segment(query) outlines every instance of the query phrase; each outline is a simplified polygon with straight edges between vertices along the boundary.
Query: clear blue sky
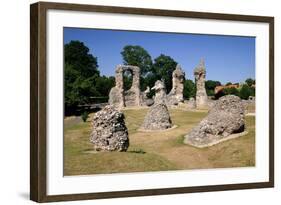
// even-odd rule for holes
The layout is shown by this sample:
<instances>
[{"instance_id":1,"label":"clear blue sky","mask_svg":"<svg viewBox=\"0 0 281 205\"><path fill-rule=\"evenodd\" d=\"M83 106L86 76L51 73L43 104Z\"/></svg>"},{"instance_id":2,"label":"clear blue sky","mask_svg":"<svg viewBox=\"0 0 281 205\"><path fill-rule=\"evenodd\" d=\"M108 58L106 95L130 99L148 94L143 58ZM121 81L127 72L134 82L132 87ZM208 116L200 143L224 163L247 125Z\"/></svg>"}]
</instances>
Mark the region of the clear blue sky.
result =
<instances>
[{"instance_id":1,"label":"clear blue sky","mask_svg":"<svg viewBox=\"0 0 281 205\"><path fill-rule=\"evenodd\" d=\"M68 43L72 40L78 40L83 42L90 49L90 53L95 56L98 60L99 69L102 75L110 76L114 76L115 65L123 64L122 57L120 53L125 45L139 45L146 49L153 59L157 57L161 54L169 55L182 66L186 74L186 78L194 80L193 74L193 70L202 57L205 61L207 74L206 76L207 80L218 80L223 83L229 82L242 82L249 77L255 79L255 37L249 37L228 36L214 35L182 34L170 33L150 32L128 31L105 30L72 28L64 28L64 43Z\"/></svg>"}]
</instances>

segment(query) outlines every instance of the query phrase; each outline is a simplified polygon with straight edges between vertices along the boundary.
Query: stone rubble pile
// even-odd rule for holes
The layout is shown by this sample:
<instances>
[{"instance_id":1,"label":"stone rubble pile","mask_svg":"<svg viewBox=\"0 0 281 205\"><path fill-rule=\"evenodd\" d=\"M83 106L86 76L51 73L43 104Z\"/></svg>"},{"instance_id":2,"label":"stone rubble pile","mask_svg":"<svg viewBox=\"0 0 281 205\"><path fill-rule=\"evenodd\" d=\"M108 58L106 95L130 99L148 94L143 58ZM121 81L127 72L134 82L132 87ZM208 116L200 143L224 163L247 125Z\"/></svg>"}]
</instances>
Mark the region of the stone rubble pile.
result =
<instances>
[{"instance_id":1,"label":"stone rubble pile","mask_svg":"<svg viewBox=\"0 0 281 205\"><path fill-rule=\"evenodd\" d=\"M117 110L112 106L108 105L100 111L95 114L92 120L92 131L90 137L90 142L93 143L93 147L95 151L126 151L129 146L129 142L128 131L124 120L125 118L123 113Z\"/></svg>"},{"instance_id":2,"label":"stone rubble pile","mask_svg":"<svg viewBox=\"0 0 281 205\"><path fill-rule=\"evenodd\" d=\"M244 107L240 98L236 96L232 95L228 95L220 98L211 109L206 117L194 128L185 137L184 143L192 145L198 147L204 147L212 145L217 143L233 134L243 132L245 128L245 114Z\"/></svg>"}]
</instances>

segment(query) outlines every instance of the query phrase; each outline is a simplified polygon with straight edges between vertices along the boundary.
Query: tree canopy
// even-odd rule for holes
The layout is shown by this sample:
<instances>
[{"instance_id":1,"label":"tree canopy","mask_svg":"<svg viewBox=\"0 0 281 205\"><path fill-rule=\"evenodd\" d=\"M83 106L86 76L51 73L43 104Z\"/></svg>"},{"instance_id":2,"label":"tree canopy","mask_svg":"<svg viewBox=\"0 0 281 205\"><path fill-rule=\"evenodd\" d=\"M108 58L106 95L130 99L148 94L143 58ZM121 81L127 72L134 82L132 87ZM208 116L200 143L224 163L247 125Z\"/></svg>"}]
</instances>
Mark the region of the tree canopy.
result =
<instances>
[{"instance_id":1,"label":"tree canopy","mask_svg":"<svg viewBox=\"0 0 281 205\"><path fill-rule=\"evenodd\" d=\"M141 71L141 75L145 75L149 72L151 71L152 61L151 57L149 54L145 49L140 46L136 45L137 46L130 45L126 45L121 52L121 54L123 58L123 63L126 65L132 65L137 66L139 67Z\"/></svg>"},{"instance_id":2,"label":"tree canopy","mask_svg":"<svg viewBox=\"0 0 281 205\"><path fill-rule=\"evenodd\" d=\"M168 93L172 87L172 71L176 68L177 62L169 56L162 54L154 59L154 61L152 61L151 57L145 49L140 46L126 45L123 49L121 53L123 60L124 65L134 65L140 67L141 73L141 91L145 90L147 86L153 87L156 80L163 80L165 85ZM124 86L126 90L130 87L132 79L131 76L125 73L124 78Z\"/></svg>"},{"instance_id":3,"label":"tree canopy","mask_svg":"<svg viewBox=\"0 0 281 205\"><path fill-rule=\"evenodd\" d=\"M99 75L97 59L96 57L89 53L89 48L85 46L83 42L77 41L71 41L70 43L66 44L65 43L64 49L65 65L69 65L78 72L79 72L80 76L82 76L86 78L91 77L95 75Z\"/></svg>"},{"instance_id":4,"label":"tree canopy","mask_svg":"<svg viewBox=\"0 0 281 205\"><path fill-rule=\"evenodd\" d=\"M243 99L247 100L249 97L250 96L255 96L255 88L250 87L248 84L244 84L240 90L239 95L241 99Z\"/></svg>"},{"instance_id":5,"label":"tree canopy","mask_svg":"<svg viewBox=\"0 0 281 205\"><path fill-rule=\"evenodd\" d=\"M251 87L251 86L255 84L255 80L251 79L253 78L249 78L245 80L246 84Z\"/></svg>"},{"instance_id":6,"label":"tree canopy","mask_svg":"<svg viewBox=\"0 0 281 205\"><path fill-rule=\"evenodd\" d=\"M240 94L238 89L233 87L229 87L231 88L225 88L223 92L224 92L225 95L234 95L239 96Z\"/></svg>"},{"instance_id":7,"label":"tree canopy","mask_svg":"<svg viewBox=\"0 0 281 205\"><path fill-rule=\"evenodd\" d=\"M66 114L71 113L76 109L78 105L88 104L91 100L91 97L96 96L94 97L103 96L108 96L109 91L114 85L114 77L108 77L102 76L101 78L98 68L97 58L89 53L89 47L85 46L83 42L77 41L71 41L64 45L64 73L65 77L64 78L65 110Z\"/></svg>"},{"instance_id":8,"label":"tree canopy","mask_svg":"<svg viewBox=\"0 0 281 205\"><path fill-rule=\"evenodd\" d=\"M205 82L205 86L206 90L208 96L213 96L215 95L214 90L216 86L220 86L222 84L218 81L210 80L208 80Z\"/></svg>"},{"instance_id":9,"label":"tree canopy","mask_svg":"<svg viewBox=\"0 0 281 205\"><path fill-rule=\"evenodd\" d=\"M171 90L172 86L172 74L175 69L177 65L177 63L174 59L169 56L162 54L161 55L154 59L154 62L152 68L152 72L157 80L163 80L166 87L167 92L169 92Z\"/></svg>"},{"instance_id":10,"label":"tree canopy","mask_svg":"<svg viewBox=\"0 0 281 205\"><path fill-rule=\"evenodd\" d=\"M186 79L184 82L184 86L183 95L185 99L188 99L192 97L194 98L196 95L196 86L194 82L192 80Z\"/></svg>"}]
</instances>

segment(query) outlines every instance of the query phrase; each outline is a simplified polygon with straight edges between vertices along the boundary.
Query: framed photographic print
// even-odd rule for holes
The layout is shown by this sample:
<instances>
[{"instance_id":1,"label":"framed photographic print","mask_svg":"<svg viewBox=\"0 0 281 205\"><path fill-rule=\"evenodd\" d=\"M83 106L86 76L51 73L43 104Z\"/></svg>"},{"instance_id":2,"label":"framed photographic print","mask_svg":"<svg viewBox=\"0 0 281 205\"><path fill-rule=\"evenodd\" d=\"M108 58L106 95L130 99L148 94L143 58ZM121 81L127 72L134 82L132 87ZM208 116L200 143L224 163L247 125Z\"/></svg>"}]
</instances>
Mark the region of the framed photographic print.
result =
<instances>
[{"instance_id":1,"label":"framed photographic print","mask_svg":"<svg viewBox=\"0 0 281 205\"><path fill-rule=\"evenodd\" d=\"M31 5L30 26L31 98L30 111L31 125L30 148L30 198L36 202L43 202L184 193L274 187L274 17L210 13L87 5L39 2Z\"/></svg>"}]
</instances>

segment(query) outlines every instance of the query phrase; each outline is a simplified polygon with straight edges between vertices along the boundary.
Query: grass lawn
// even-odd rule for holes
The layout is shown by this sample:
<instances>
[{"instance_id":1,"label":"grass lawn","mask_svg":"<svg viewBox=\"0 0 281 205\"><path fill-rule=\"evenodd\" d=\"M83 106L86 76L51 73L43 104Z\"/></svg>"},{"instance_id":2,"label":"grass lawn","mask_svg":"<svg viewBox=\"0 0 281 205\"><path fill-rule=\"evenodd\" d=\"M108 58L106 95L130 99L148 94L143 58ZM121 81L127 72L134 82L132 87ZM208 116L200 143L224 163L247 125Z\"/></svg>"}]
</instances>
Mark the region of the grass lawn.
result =
<instances>
[{"instance_id":1,"label":"grass lawn","mask_svg":"<svg viewBox=\"0 0 281 205\"><path fill-rule=\"evenodd\" d=\"M177 127L168 131L154 132L142 132L137 130L142 123L148 109L129 109L124 111L126 122L129 132L130 145L127 152L102 152L96 153L91 150L92 146L89 140L91 125L90 119L85 123L80 120L76 120L73 124L73 120L65 119L64 142L64 175L83 175L94 174L117 173L133 172L156 171L194 169L255 166L255 116L246 116L246 127L248 134L235 139L229 140L207 148L197 148L183 144L183 136L187 133L199 122L207 115L206 111L201 112L193 111L185 111L178 109L171 109L170 112L172 121Z\"/></svg>"}]
</instances>

